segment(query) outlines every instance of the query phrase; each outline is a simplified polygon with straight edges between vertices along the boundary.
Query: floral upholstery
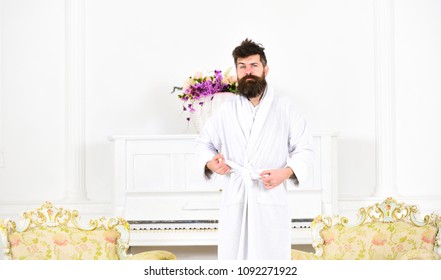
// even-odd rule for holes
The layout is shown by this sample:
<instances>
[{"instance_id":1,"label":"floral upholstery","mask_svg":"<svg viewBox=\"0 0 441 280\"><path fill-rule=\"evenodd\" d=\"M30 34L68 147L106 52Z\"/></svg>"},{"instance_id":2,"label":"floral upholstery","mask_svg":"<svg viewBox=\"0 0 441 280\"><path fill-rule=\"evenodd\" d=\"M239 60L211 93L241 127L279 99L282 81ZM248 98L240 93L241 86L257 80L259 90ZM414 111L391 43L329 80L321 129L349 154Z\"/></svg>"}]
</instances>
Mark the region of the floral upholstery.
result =
<instances>
[{"instance_id":1,"label":"floral upholstery","mask_svg":"<svg viewBox=\"0 0 441 280\"><path fill-rule=\"evenodd\" d=\"M176 259L175 255L166 251L153 251L132 255L127 255L129 236L130 232L128 222L121 218L91 220L88 225L80 225L77 212L54 207L48 202L36 210L24 213L23 218L18 225L12 220L0 221L0 236L6 258L20 260L104 260L139 259L146 260L155 259L159 260Z\"/></svg>"},{"instance_id":2,"label":"floral upholstery","mask_svg":"<svg viewBox=\"0 0 441 280\"><path fill-rule=\"evenodd\" d=\"M13 232L8 236L11 248L12 258L26 260L35 259L39 260L43 259L52 260L78 260L82 259L93 260L119 260L116 241L120 236L120 232L109 230L105 230L83 231L78 229L65 227L40 227L36 228L32 228L24 232Z\"/></svg>"},{"instance_id":3,"label":"floral upholstery","mask_svg":"<svg viewBox=\"0 0 441 280\"><path fill-rule=\"evenodd\" d=\"M433 251L435 237L438 231L436 227L428 225L420 227L416 227L404 222L388 223L374 222L350 228L340 224L328 229L324 230L320 233L324 241L322 257L328 259L396 259L400 258L407 252L412 250L423 249Z\"/></svg>"},{"instance_id":4,"label":"floral upholstery","mask_svg":"<svg viewBox=\"0 0 441 280\"><path fill-rule=\"evenodd\" d=\"M406 259L441 259L441 236L440 232L441 220L439 216L434 214L426 216L423 221L416 219L417 207L399 204L393 198L388 198L382 204L360 209L358 223L350 225L347 218L331 217L325 217L319 216L313 221L311 226L313 234L313 245L316 251L315 255L297 250L292 250L292 259L320 259L343 260L383 260Z\"/></svg>"}]
</instances>

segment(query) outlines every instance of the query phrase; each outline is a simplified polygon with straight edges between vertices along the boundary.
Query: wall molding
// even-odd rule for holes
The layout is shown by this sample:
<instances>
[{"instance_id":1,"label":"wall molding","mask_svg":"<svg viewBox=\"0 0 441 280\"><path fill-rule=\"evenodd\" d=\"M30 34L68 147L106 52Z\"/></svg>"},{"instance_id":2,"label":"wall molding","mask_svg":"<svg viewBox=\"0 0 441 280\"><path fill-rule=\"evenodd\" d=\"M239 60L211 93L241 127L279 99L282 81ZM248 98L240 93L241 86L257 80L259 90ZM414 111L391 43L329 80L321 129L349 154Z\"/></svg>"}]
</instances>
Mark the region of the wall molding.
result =
<instances>
[{"instance_id":1,"label":"wall molding","mask_svg":"<svg viewBox=\"0 0 441 280\"><path fill-rule=\"evenodd\" d=\"M85 181L85 0L65 0L66 27L66 195L65 200L70 201L87 200Z\"/></svg>"},{"instance_id":2,"label":"wall molding","mask_svg":"<svg viewBox=\"0 0 441 280\"><path fill-rule=\"evenodd\" d=\"M376 183L374 196L393 196L397 194L396 179L396 134L395 111L394 60L394 0L374 0L374 38L375 92L375 121L376 133L375 137L376 147Z\"/></svg>"},{"instance_id":3,"label":"wall molding","mask_svg":"<svg viewBox=\"0 0 441 280\"><path fill-rule=\"evenodd\" d=\"M54 206L59 207L71 210L78 210L81 218L86 218L90 216L99 216L97 217L105 216L107 217L113 214L113 204L109 201L76 201L78 202L72 201L68 202L64 200L54 200L56 201L51 201ZM0 219L10 218L11 219L16 219L20 217L22 212L38 208L45 202L43 201L21 201L17 200L17 201L0 202Z\"/></svg>"},{"instance_id":4,"label":"wall molding","mask_svg":"<svg viewBox=\"0 0 441 280\"><path fill-rule=\"evenodd\" d=\"M403 202L407 204L415 205L419 208L420 214L426 215L434 212L440 214L441 196L407 196L398 195L394 196L391 196L399 202ZM380 203L388 197L382 196L372 196L370 197L347 197L339 198L339 206L340 214L344 216L346 214L356 214L359 208L368 206L373 205L376 203Z\"/></svg>"},{"instance_id":5,"label":"wall molding","mask_svg":"<svg viewBox=\"0 0 441 280\"><path fill-rule=\"evenodd\" d=\"M4 121L3 98L3 58L2 60L3 55L2 48L3 40L3 28L2 24L3 22L4 21L0 20L0 168L4 168L5 166L4 151ZM0 19L3 19L3 2L0 1Z\"/></svg>"}]
</instances>

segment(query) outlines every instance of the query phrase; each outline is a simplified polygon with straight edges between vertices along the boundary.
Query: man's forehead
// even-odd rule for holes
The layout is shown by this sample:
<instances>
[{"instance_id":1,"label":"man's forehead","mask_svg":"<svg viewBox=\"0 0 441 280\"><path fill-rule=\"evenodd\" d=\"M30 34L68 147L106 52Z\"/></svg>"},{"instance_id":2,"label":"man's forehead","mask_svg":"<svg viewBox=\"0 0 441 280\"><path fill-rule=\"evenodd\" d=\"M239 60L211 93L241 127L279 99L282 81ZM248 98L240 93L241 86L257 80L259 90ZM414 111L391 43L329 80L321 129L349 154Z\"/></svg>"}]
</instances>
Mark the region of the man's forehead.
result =
<instances>
[{"instance_id":1,"label":"man's forehead","mask_svg":"<svg viewBox=\"0 0 441 280\"><path fill-rule=\"evenodd\" d=\"M253 55L243 58L238 58L237 61L238 64L247 64L260 63L260 55L256 54L257 55Z\"/></svg>"}]
</instances>

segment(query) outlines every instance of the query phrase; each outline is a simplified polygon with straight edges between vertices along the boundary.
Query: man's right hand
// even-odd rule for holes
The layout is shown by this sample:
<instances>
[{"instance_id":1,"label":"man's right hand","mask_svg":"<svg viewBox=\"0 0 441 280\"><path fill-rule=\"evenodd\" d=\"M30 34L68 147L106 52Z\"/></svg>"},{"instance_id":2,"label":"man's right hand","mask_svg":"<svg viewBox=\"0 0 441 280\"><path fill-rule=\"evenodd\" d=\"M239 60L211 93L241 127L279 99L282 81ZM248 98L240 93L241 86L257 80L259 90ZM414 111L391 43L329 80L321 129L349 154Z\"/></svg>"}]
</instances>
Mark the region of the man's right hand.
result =
<instances>
[{"instance_id":1,"label":"man's right hand","mask_svg":"<svg viewBox=\"0 0 441 280\"><path fill-rule=\"evenodd\" d=\"M221 154L216 154L212 159L212 160L207 162L206 167L213 172L214 172L220 175L224 175L230 171L230 167L225 163L225 159L223 155Z\"/></svg>"}]
</instances>

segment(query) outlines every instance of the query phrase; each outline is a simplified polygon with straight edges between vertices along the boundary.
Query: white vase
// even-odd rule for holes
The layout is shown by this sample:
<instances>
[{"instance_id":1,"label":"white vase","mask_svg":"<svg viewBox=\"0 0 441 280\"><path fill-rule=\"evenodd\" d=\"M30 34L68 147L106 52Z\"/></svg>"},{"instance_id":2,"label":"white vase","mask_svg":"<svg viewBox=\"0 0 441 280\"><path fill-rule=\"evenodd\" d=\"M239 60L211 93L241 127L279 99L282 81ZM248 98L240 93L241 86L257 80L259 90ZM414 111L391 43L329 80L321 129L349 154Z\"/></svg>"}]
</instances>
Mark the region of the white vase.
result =
<instances>
[{"instance_id":1,"label":"white vase","mask_svg":"<svg viewBox=\"0 0 441 280\"><path fill-rule=\"evenodd\" d=\"M201 110L202 110L201 106L196 106L195 110L191 115L191 119L190 119L193 124L193 125L195 129L196 133L200 133L202 129L203 125L202 117L201 114Z\"/></svg>"},{"instance_id":2,"label":"white vase","mask_svg":"<svg viewBox=\"0 0 441 280\"><path fill-rule=\"evenodd\" d=\"M226 101L234 97L235 95L234 93L228 92L221 92L214 94L213 98L210 103L210 111L209 116L210 116Z\"/></svg>"},{"instance_id":3,"label":"white vase","mask_svg":"<svg viewBox=\"0 0 441 280\"><path fill-rule=\"evenodd\" d=\"M205 100L203 106L196 106L195 110L192 114L191 119L193 123L196 133L200 133L202 129L206 122L221 105L226 101L232 98L236 94L229 92L218 92L213 95L213 99L210 97Z\"/></svg>"}]
</instances>

